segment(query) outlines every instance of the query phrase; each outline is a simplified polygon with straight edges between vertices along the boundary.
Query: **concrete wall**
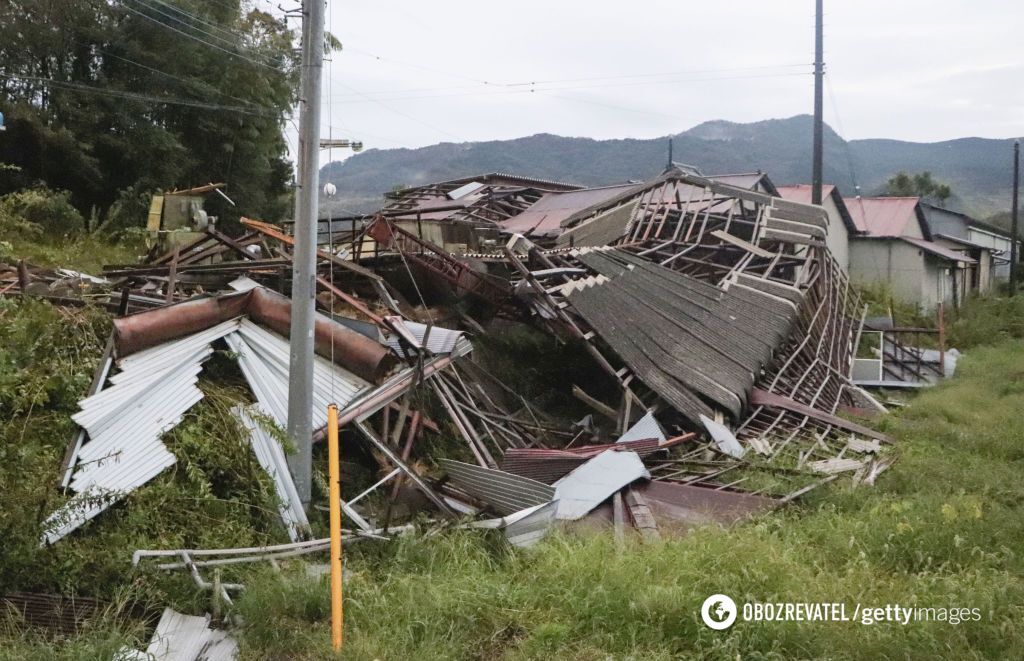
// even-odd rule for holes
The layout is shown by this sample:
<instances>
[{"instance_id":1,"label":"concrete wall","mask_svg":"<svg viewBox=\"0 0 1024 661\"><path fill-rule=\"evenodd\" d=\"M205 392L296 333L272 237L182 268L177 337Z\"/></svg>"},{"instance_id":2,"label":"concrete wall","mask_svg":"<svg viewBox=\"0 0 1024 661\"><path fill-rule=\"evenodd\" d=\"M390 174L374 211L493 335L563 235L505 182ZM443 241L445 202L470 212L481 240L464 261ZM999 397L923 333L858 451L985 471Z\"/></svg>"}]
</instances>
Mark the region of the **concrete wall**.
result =
<instances>
[{"instance_id":1,"label":"concrete wall","mask_svg":"<svg viewBox=\"0 0 1024 661\"><path fill-rule=\"evenodd\" d=\"M859 239L852 236L849 241L849 274L852 281L859 284L885 283L889 285L895 297L909 302L920 303L922 294L925 269L924 261L919 250L898 239Z\"/></svg>"},{"instance_id":2,"label":"concrete wall","mask_svg":"<svg viewBox=\"0 0 1024 661\"><path fill-rule=\"evenodd\" d=\"M894 297L900 300L916 304L925 310L932 310L942 301L952 304L954 297L953 271L951 263L932 257L916 247L897 239L859 239L854 237L850 239L850 277L853 282L859 284L885 283L889 286Z\"/></svg>"}]
</instances>

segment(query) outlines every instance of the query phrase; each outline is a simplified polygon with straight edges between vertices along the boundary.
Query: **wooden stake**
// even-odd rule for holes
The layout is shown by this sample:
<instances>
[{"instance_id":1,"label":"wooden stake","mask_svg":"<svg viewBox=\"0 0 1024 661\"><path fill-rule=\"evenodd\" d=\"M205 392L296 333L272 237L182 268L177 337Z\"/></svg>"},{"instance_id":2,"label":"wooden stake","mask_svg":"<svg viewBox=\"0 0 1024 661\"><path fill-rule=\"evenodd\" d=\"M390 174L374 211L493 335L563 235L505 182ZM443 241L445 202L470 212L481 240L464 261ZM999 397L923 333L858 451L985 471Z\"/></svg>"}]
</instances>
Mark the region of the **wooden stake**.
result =
<instances>
[{"instance_id":1,"label":"wooden stake","mask_svg":"<svg viewBox=\"0 0 1024 661\"><path fill-rule=\"evenodd\" d=\"M332 635L332 646L335 652L340 652L343 640L343 587L342 564L340 464L338 432L338 410L336 404L330 404L328 408L329 474L330 520L331 591Z\"/></svg>"}]
</instances>

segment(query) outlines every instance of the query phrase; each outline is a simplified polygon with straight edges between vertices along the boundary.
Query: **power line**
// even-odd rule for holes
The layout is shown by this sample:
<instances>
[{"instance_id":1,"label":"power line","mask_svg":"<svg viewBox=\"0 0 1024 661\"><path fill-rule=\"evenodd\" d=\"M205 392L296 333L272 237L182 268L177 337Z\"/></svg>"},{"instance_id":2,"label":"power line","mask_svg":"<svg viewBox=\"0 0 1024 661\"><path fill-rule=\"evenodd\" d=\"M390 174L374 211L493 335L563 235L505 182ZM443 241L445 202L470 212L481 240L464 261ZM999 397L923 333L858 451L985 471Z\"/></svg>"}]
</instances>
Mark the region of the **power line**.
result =
<instances>
[{"instance_id":1,"label":"power line","mask_svg":"<svg viewBox=\"0 0 1024 661\"><path fill-rule=\"evenodd\" d=\"M254 116L273 117L278 116L278 111L268 107L255 107L231 106L172 97L155 96L132 92L102 88L65 81L59 81L47 78L0 73L0 79L40 82L46 85L67 91L77 91L135 101L192 107L211 110L232 112Z\"/></svg>"},{"instance_id":2,"label":"power line","mask_svg":"<svg viewBox=\"0 0 1024 661\"><path fill-rule=\"evenodd\" d=\"M121 0L122 4L122 8L158 25L199 43L206 45L217 50L280 73L284 73L284 71L278 67L251 58L235 50L222 47L204 40L194 35L174 27L155 18L145 13L123 4L125 0Z\"/></svg>"},{"instance_id":3,"label":"power line","mask_svg":"<svg viewBox=\"0 0 1024 661\"><path fill-rule=\"evenodd\" d=\"M240 42L244 39L242 35L222 26L207 20L203 17L197 14L188 11L182 8L164 1L165 0L148 0L148 1L167 8L172 11L187 17L216 31L223 33L236 39Z\"/></svg>"},{"instance_id":4,"label":"power line","mask_svg":"<svg viewBox=\"0 0 1024 661\"><path fill-rule=\"evenodd\" d=\"M499 82L478 78L423 65L385 57L357 48L345 47L344 52L362 55L380 62L385 62L436 73L451 77L470 81L488 87L518 87L548 84L642 78L714 73L723 73L749 71L760 71L774 69L789 69L812 66L812 62L736 67L727 67L659 72L648 72L602 76L555 79L525 80L517 82ZM432 91L439 88L421 88L417 89L395 90L396 93L425 90ZM472 86L462 86L460 87L439 89L459 89Z\"/></svg>"},{"instance_id":5,"label":"power line","mask_svg":"<svg viewBox=\"0 0 1024 661\"><path fill-rule=\"evenodd\" d=\"M257 108L261 107L250 100L245 99L228 94L214 87L205 81L197 78L187 78L175 75L124 57L113 54L98 47L92 46L99 53L105 56L119 60L150 71L157 74L188 84L200 83L209 87L212 91L225 97L248 105ZM87 44L81 44L84 46L90 46Z\"/></svg>"},{"instance_id":6,"label":"power line","mask_svg":"<svg viewBox=\"0 0 1024 661\"><path fill-rule=\"evenodd\" d=\"M240 39L235 35L231 35L235 38L229 39L201 28L183 19L163 11L157 6L150 5L143 0L133 0L136 4L161 16L193 30L202 35L215 39L228 46L235 48L241 48Z\"/></svg>"},{"instance_id":7,"label":"power line","mask_svg":"<svg viewBox=\"0 0 1024 661\"><path fill-rule=\"evenodd\" d=\"M674 79L670 80L586 85L516 88L512 89L498 88L487 91L480 91L451 94L419 95L387 97L386 101L391 101L474 96L483 96L576 90L633 87L668 85L682 83L716 82L730 80L778 78L811 75L805 72L794 73L760 74L741 76L729 76ZM356 100L344 100L339 103L360 103ZM378 104L382 99L369 99ZM365 98L365 94L357 94Z\"/></svg>"},{"instance_id":8,"label":"power line","mask_svg":"<svg viewBox=\"0 0 1024 661\"><path fill-rule=\"evenodd\" d=\"M336 81L339 85L348 89L362 97L367 101L377 104L393 113L404 117L427 128L461 141L465 139L456 135L423 121L380 100L365 94L347 84ZM333 78L328 78L329 81L333 81Z\"/></svg>"}]
</instances>

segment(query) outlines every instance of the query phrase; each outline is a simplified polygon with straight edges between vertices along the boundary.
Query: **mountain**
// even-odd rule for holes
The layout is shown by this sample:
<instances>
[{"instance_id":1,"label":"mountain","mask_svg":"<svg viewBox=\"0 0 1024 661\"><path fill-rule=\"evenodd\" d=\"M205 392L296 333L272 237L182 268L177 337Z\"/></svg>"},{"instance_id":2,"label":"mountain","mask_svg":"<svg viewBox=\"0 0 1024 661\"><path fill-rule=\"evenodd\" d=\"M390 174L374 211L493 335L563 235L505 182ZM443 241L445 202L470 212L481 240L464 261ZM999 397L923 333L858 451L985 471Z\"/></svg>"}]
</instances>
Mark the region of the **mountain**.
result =
<instances>
[{"instance_id":1,"label":"mountain","mask_svg":"<svg viewBox=\"0 0 1024 661\"><path fill-rule=\"evenodd\" d=\"M667 138L601 140L541 134L517 139L466 143L444 143L416 149L372 149L321 168L321 181L334 183L338 190L337 198L321 202L337 216L352 211L366 212L380 206L383 193L399 186L412 186L480 173L498 171L593 186L647 178L659 174L667 160ZM888 178L902 169L912 173L930 170L938 181L951 184L954 195L948 205L983 218L1008 208L1011 192L1010 156L1013 141L969 138L933 143L918 143L884 139L845 140L826 125L824 152L824 180L837 184L845 195L855 195L855 181L864 196L879 193ZM777 185L810 182L811 170L812 117L804 115L742 124L718 120L707 122L674 136L674 161L696 166L705 174L765 171Z\"/></svg>"}]
</instances>

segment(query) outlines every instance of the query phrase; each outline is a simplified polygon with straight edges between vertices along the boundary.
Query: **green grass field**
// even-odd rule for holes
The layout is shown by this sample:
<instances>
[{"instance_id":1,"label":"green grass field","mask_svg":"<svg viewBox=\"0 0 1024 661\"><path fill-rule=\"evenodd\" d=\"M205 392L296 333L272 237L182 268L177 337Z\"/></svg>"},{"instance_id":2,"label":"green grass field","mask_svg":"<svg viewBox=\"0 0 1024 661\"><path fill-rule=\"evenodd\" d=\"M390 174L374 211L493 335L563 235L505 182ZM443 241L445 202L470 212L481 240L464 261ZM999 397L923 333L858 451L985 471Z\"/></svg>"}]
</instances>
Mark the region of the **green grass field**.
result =
<instances>
[{"instance_id":1,"label":"green grass field","mask_svg":"<svg viewBox=\"0 0 1024 661\"><path fill-rule=\"evenodd\" d=\"M482 533L453 533L437 537L352 545L346 552L345 659L917 659L921 658L996 659L1024 657L1024 344L1021 306L1004 301L977 301L978 316L955 320L951 333L967 351L956 378L922 394L879 424L898 441L898 462L871 488L823 487L796 504L729 529L710 527L652 545L634 539L618 549L610 535L554 535L533 551L517 551ZM186 576L132 571L128 562L134 548L185 544L232 545L272 539L274 517L255 506L267 496L241 442L214 424L223 399L217 394L169 440L188 457L181 469L132 495L130 507L117 508L53 549L36 550L34 525L53 497L51 488L77 395L87 385L91 368L78 365L96 357L105 335L105 322L89 313L59 314L42 302L0 305L0 377L4 385L0 456L0 589L78 590L124 604L135 602L200 612L206 605ZM233 612L245 622L237 632L245 659L331 659L328 585L294 562L278 573L263 565L230 576L248 586ZM721 633L703 626L699 606L712 593L730 594L737 602L844 602L849 612L856 605L978 608L981 621L959 623L738 623ZM112 612L71 641L52 641L0 617L0 659L108 659L122 645L140 646L146 634L140 625L124 624ZM222 443L215 451L201 440L212 433ZM209 467L230 464L228 474Z\"/></svg>"}]
</instances>

